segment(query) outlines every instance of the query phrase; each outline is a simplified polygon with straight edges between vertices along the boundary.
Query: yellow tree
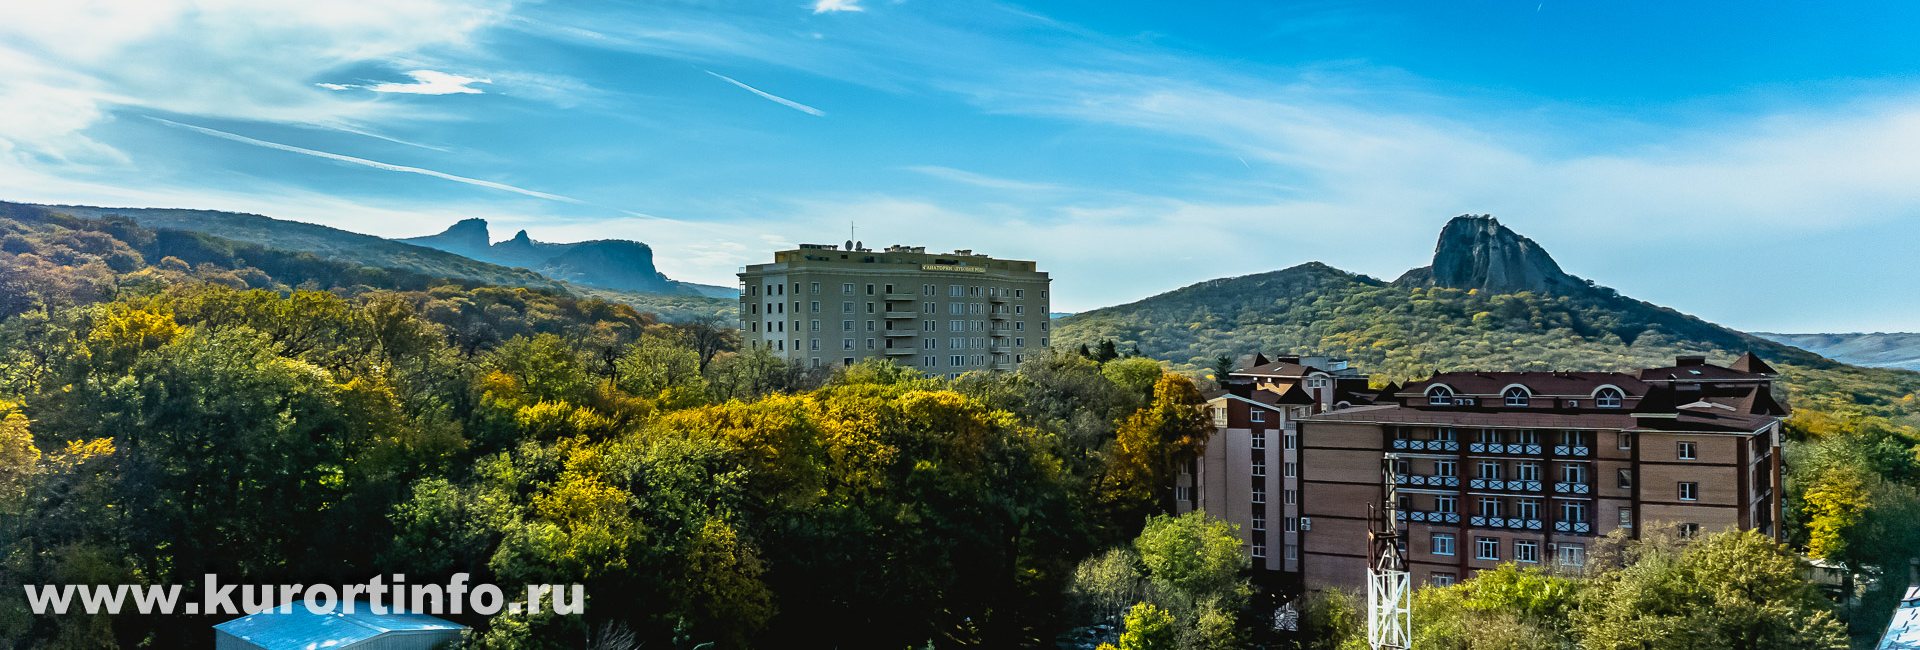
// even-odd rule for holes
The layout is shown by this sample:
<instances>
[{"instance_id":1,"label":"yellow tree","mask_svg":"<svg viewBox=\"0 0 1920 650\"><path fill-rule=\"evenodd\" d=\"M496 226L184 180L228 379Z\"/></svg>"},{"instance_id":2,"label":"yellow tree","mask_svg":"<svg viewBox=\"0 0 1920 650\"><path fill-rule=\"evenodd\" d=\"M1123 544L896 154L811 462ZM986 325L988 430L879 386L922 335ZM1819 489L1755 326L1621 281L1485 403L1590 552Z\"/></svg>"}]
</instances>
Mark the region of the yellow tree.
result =
<instances>
[{"instance_id":1,"label":"yellow tree","mask_svg":"<svg viewBox=\"0 0 1920 650\"><path fill-rule=\"evenodd\" d=\"M1190 379L1174 373L1163 373L1155 383L1151 402L1124 419L1116 433L1116 439L1102 483L1101 499L1124 515L1143 515L1150 511L1171 512L1174 508L1174 487L1180 471L1198 458L1214 428L1202 408L1204 401L1198 389Z\"/></svg>"}]
</instances>

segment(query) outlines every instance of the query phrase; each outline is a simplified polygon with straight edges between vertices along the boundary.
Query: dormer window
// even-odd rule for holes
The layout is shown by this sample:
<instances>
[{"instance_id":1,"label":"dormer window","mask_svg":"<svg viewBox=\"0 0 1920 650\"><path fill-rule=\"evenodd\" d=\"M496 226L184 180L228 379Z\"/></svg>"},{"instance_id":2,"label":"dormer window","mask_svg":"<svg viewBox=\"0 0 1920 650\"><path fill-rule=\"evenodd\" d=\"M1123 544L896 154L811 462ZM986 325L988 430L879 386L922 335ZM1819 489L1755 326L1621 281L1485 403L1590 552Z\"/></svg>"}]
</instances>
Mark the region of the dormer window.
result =
<instances>
[{"instance_id":1,"label":"dormer window","mask_svg":"<svg viewBox=\"0 0 1920 650\"><path fill-rule=\"evenodd\" d=\"M1601 408L1618 408L1622 406L1623 400L1623 396L1620 390L1610 387L1604 387L1595 392L1595 406Z\"/></svg>"},{"instance_id":2,"label":"dormer window","mask_svg":"<svg viewBox=\"0 0 1920 650\"><path fill-rule=\"evenodd\" d=\"M1430 405L1438 405L1445 406L1453 404L1453 393L1448 387L1441 385L1437 385L1430 388L1425 392Z\"/></svg>"},{"instance_id":3,"label":"dormer window","mask_svg":"<svg viewBox=\"0 0 1920 650\"><path fill-rule=\"evenodd\" d=\"M1530 399L1530 394L1524 387L1516 386L1507 388L1503 393L1504 405L1510 407L1525 407L1529 405Z\"/></svg>"}]
</instances>

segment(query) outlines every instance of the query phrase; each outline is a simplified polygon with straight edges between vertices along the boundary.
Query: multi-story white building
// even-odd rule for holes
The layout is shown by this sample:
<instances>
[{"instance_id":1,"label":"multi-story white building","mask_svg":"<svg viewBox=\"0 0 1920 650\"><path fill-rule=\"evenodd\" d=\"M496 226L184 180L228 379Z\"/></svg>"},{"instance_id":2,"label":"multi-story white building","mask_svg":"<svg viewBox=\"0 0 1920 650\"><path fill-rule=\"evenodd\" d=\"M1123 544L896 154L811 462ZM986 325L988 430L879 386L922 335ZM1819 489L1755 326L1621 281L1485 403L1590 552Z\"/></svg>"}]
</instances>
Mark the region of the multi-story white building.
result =
<instances>
[{"instance_id":1,"label":"multi-story white building","mask_svg":"<svg viewBox=\"0 0 1920 650\"><path fill-rule=\"evenodd\" d=\"M776 252L772 263L747 266L740 274L740 325L747 345L813 367L851 364L868 357L881 357L937 375L954 376L972 370L1008 370L1049 346L1049 278L1033 261L1001 260L967 250L928 254L923 247L891 246L879 252L850 241L844 246L802 244L796 249Z\"/></svg>"}]
</instances>

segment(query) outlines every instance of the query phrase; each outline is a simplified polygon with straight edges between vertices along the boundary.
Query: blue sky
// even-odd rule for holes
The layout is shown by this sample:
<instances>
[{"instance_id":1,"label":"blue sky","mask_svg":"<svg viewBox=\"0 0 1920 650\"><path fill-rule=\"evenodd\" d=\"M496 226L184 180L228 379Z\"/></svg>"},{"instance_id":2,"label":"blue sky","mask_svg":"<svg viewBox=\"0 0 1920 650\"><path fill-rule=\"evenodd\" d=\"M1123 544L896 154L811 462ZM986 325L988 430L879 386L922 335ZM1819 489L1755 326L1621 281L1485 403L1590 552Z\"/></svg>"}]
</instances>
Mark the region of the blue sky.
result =
<instances>
[{"instance_id":1,"label":"blue sky","mask_svg":"<svg viewBox=\"0 0 1920 650\"><path fill-rule=\"evenodd\" d=\"M1638 297L1744 329L1786 331L1920 330L1912 261L1920 255L1920 24L1920 6L1900 3L1811 4L1486 2L1008 3L919 0L696 1L627 3L383 0L291 3L169 0L0 4L0 199L242 210L396 237L436 232L460 217L487 217L501 240L523 227L542 240L630 237L655 245L662 269L674 278L729 285L734 270L795 242L840 242L852 221L868 245L907 243L1039 260L1054 275L1056 308L1075 311L1129 301L1209 278L1266 271L1314 260L1387 279L1426 262L1439 228L1453 214L1488 213L1545 245L1567 270Z\"/></svg>"}]
</instances>

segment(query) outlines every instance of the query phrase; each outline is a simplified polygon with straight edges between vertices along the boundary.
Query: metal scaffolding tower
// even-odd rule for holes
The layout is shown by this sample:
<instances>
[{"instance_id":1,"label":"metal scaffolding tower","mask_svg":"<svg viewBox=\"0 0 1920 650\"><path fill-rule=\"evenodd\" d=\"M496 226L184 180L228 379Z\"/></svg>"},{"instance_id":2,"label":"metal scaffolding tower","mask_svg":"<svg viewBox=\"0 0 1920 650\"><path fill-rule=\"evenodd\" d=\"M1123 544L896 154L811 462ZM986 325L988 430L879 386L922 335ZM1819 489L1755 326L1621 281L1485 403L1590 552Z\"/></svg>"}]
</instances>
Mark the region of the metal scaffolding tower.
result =
<instances>
[{"instance_id":1,"label":"metal scaffolding tower","mask_svg":"<svg viewBox=\"0 0 1920 650\"><path fill-rule=\"evenodd\" d=\"M1383 502L1379 507L1369 506L1369 537L1375 559L1368 572L1367 591L1368 623L1367 628L1369 647L1375 650L1408 650L1412 645L1410 611L1411 588L1410 579L1400 548L1397 484L1397 454L1388 453L1382 458Z\"/></svg>"}]
</instances>

